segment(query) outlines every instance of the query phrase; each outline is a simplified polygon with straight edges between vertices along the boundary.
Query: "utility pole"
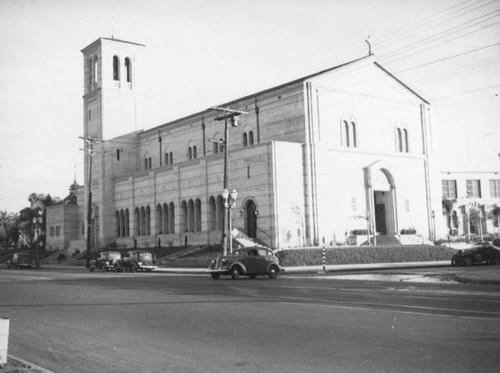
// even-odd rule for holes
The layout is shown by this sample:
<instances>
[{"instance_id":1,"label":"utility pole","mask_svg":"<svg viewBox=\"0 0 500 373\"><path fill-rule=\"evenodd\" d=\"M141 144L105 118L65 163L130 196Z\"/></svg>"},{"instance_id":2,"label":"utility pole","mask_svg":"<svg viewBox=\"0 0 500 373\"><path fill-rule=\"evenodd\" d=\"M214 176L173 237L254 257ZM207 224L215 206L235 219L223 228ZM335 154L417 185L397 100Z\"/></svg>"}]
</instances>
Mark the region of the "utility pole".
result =
<instances>
[{"instance_id":1,"label":"utility pole","mask_svg":"<svg viewBox=\"0 0 500 373\"><path fill-rule=\"evenodd\" d=\"M224 134L224 158L223 191L227 191L228 187L228 153L229 143L228 145L229 132L228 119L232 120L231 121L232 127L238 127L238 117L241 115L248 114L248 112L237 110L231 109L227 107L219 107L215 106L208 109L218 111L223 113L223 115L215 118L216 121L224 120L225 127ZM229 210L227 206L225 206L225 212L223 216L223 230L222 237L223 251L223 255L226 256L228 244L227 239L227 224L229 217ZM227 201L225 201L225 205L227 205Z\"/></svg>"},{"instance_id":2,"label":"utility pole","mask_svg":"<svg viewBox=\"0 0 500 373\"><path fill-rule=\"evenodd\" d=\"M88 152L89 156L89 166L88 183L88 187L87 224L87 231L86 254L86 268L89 268L90 262L91 240L91 219L92 197L92 164L94 152L93 146L101 141L97 139L90 137L79 137L87 142L87 149L80 149Z\"/></svg>"}]
</instances>

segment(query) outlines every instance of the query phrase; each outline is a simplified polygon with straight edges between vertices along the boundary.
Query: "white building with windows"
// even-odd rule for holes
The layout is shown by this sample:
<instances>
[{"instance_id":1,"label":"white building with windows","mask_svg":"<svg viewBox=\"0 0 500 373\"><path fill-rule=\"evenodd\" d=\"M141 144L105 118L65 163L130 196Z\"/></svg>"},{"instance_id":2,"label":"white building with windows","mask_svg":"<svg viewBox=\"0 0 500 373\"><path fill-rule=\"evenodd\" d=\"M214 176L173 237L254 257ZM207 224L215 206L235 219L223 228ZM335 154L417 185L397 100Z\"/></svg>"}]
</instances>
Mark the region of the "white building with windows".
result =
<instances>
[{"instance_id":1,"label":"white building with windows","mask_svg":"<svg viewBox=\"0 0 500 373\"><path fill-rule=\"evenodd\" d=\"M379 64L374 55L369 55L218 106L244 111L237 126L230 126L228 139L228 187L238 191L232 222L233 227L273 248L297 247L323 244L344 244L352 232L376 235L380 244L385 238L398 239L402 230L414 230L423 243L445 234L441 217L442 204L439 170L434 152L434 132L429 102ZM90 154L85 155L85 198L92 191L91 229L92 246L99 249L114 243L118 247L221 244L224 211L223 190L225 130L220 111L206 110L143 131L142 113L141 74L143 44L101 37L83 49L84 73L84 136L103 140L94 146L90 184L89 176Z\"/></svg>"},{"instance_id":2,"label":"white building with windows","mask_svg":"<svg viewBox=\"0 0 500 373\"><path fill-rule=\"evenodd\" d=\"M490 235L500 235L499 225L500 209L500 172L490 171L441 171L443 205L443 223L446 229L446 234L451 237L456 236L464 236L470 239L472 235L481 238Z\"/></svg>"}]
</instances>

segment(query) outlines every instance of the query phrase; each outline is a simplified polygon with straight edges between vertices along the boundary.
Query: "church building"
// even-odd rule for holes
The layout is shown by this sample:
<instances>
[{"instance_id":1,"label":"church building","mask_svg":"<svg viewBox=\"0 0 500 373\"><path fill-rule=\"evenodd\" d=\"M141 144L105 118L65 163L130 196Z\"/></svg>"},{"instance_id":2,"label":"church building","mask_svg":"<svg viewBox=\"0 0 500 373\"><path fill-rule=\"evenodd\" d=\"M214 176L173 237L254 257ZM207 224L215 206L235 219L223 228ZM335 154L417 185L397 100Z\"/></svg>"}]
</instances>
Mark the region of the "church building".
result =
<instances>
[{"instance_id":1,"label":"church building","mask_svg":"<svg viewBox=\"0 0 500 373\"><path fill-rule=\"evenodd\" d=\"M429 102L379 64L373 54L219 105L212 110L205 108L188 116L144 130L142 118L142 44L110 38L99 38L82 50L84 65L84 137L88 139L85 155L85 203L79 209L86 209L90 187L92 197L91 220L91 242L94 249L102 249L112 244L118 247L141 247L221 244L225 213L224 186L237 192L231 222L234 229L274 249L320 245L344 245L353 235L369 241L402 240L401 232L410 232L422 242L433 240L442 234L441 184L433 141L435 136ZM87 212L78 214L83 221L76 226L86 225Z\"/></svg>"}]
</instances>

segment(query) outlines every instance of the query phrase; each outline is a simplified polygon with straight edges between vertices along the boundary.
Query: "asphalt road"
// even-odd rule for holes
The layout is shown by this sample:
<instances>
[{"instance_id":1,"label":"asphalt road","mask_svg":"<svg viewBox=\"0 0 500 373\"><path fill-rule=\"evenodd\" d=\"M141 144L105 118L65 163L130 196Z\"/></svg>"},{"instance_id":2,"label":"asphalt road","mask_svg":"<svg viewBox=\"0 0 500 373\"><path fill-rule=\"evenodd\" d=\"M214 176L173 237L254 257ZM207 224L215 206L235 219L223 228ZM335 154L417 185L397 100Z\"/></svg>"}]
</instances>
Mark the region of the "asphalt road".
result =
<instances>
[{"instance_id":1,"label":"asphalt road","mask_svg":"<svg viewBox=\"0 0 500 373\"><path fill-rule=\"evenodd\" d=\"M447 282L451 269L435 269L432 273L446 272L437 282L421 282L423 270L370 273L371 277L362 277L367 273L332 275L287 275L271 281L267 278L213 281L208 275L149 273L88 273L78 269L73 271L26 270L11 271L2 268L0 272L0 316L10 318L9 353L56 372L385 372L497 372L500 365L500 286Z\"/></svg>"}]
</instances>

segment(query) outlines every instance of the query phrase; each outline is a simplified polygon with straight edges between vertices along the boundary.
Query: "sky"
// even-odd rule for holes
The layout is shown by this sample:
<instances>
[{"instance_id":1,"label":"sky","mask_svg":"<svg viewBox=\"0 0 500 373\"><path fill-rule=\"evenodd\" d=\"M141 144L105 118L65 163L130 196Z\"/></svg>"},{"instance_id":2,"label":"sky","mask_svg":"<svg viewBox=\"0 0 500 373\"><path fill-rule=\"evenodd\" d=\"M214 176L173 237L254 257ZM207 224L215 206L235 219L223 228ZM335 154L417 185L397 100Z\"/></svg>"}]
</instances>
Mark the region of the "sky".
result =
<instances>
[{"instance_id":1,"label":"sky","mask_svg":"<svg viewBox=\"0 0 500 373\"><path fill-rule=\"evenodd\" d=\"M367 37L379 62L431 103L442 170L465 171L500 171L500 0L494 0L184 0L0 0L0 211L17 212L29 206L28 197L31 193L49 194L53 197L65 198L74 179L83 185L83 144L79 136L83 136L83 58L80 50L101 37L110 37L144 44L144 130L176 119L254 93L363 56L368 53Z\"/></svg>"}]
</instances>

